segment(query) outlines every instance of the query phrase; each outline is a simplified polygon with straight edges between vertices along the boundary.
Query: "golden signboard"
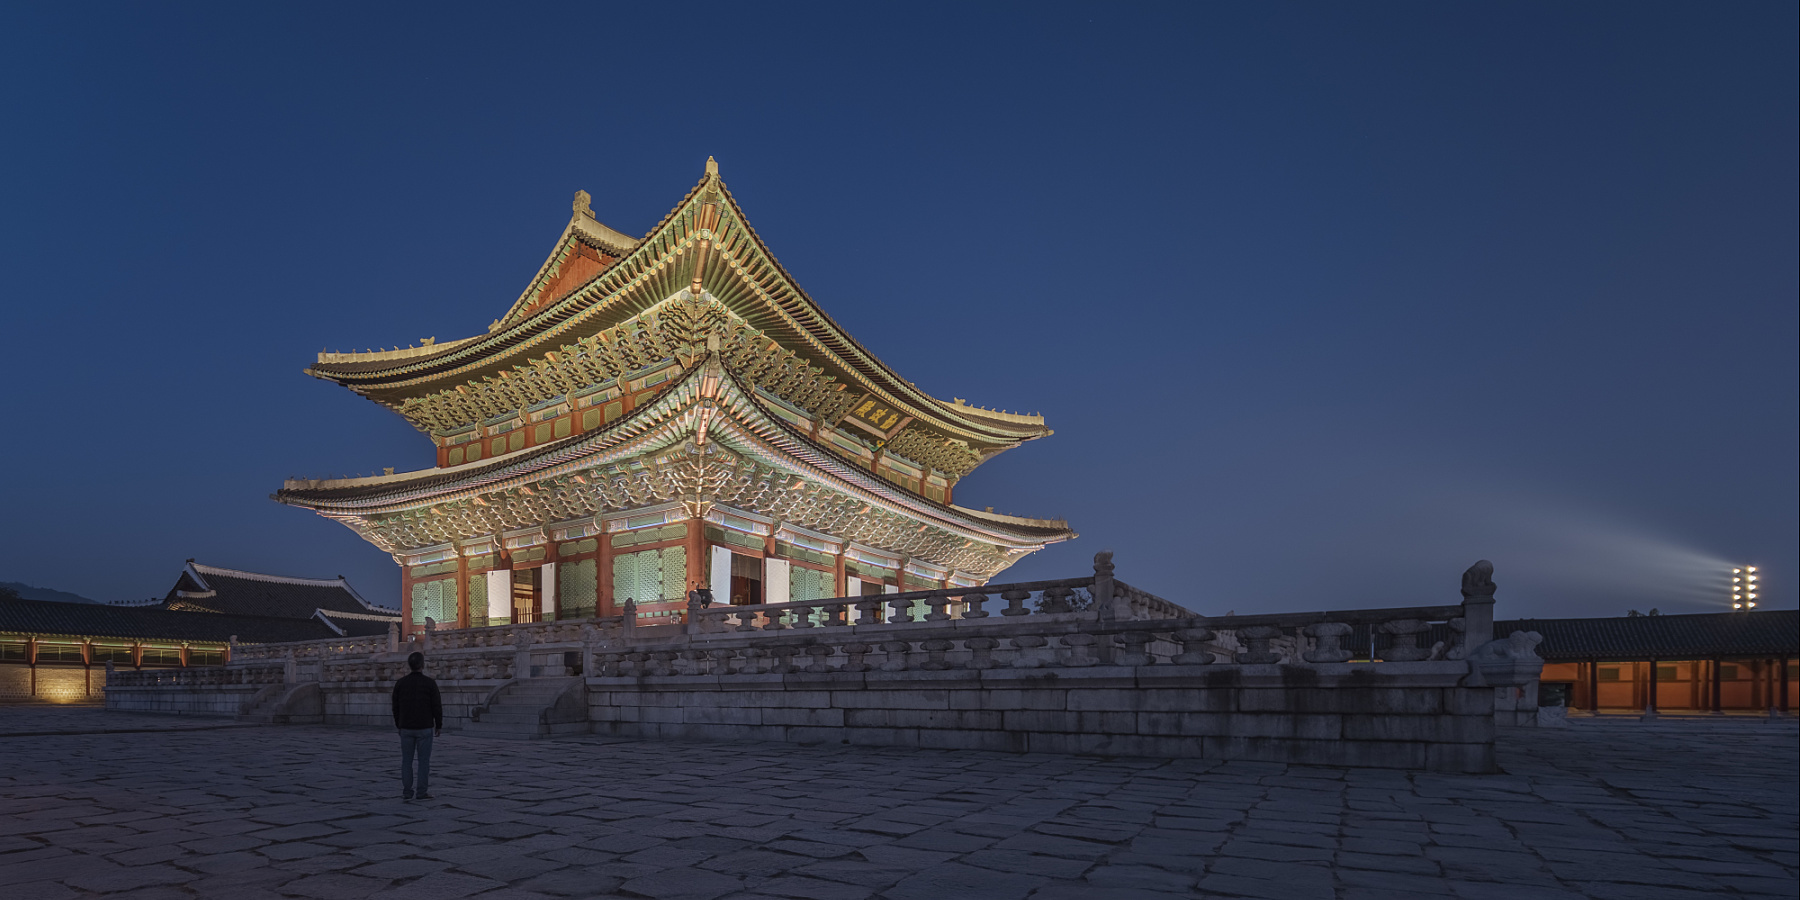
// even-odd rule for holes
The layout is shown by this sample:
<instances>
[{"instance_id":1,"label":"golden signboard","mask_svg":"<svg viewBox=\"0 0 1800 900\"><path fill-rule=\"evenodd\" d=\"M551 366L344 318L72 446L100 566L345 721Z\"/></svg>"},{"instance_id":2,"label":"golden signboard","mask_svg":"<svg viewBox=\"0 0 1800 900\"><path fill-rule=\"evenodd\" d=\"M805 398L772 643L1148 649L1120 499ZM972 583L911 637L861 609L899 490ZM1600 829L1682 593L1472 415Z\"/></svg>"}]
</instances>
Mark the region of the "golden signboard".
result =
<instances>
[{"instance_id":1,"label":"golden signboard","mask_svg":"<svg viewBox=\"0 0 1800 900\"><path fill-rule=\"evenodd\" d=\"M903 415L878 399L865 396L852 407L846 418L883 438L891 437L893 433L902 422Z\"/></svg>"}]
</instances>

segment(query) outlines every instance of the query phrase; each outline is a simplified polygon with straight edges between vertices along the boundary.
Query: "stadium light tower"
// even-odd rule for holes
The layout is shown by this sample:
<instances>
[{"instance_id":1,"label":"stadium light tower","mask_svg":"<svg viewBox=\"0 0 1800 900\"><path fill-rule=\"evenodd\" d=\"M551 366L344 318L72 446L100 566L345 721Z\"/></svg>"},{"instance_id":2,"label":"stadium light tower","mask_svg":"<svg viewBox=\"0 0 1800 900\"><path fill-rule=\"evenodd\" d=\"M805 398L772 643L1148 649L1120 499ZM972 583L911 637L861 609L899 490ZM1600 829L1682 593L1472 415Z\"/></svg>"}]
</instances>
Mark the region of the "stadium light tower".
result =
<instances>
[{"instance_id":1,"label":"stadium light tower","mask_svg":"<svg viewBox=\"0 0 1800 900\"><path fill-rule=\"evenodd\" d=\"M1731 590L1733 610L1748 611L1756 608L1759 588L1758 568L1746 565L1732 568Z\"/></svg>"}]
</instances>

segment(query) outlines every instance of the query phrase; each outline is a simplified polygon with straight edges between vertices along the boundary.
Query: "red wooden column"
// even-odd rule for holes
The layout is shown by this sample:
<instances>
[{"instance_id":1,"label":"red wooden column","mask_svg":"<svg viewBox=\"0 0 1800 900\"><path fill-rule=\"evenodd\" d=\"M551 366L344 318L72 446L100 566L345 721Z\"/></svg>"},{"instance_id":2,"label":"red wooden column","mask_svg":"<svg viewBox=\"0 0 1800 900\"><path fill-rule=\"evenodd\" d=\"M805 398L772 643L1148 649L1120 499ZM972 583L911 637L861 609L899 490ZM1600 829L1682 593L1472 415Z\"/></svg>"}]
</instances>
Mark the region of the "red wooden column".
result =
<instances>
[{"instance_id":1,"label":"red wooden column","mask_svg":"<svg viewBox=\"0 0 1800 900\"><path fill-rule=\"evenodd\" d=\"M1598 692L1597 660L1590 659L1586 664L1587 668L1588 703L1590 713L1597 714L1599 709Z\"/></svg>"},{"instance_id":2,"label":"red wooden column","mask_svg":"<svg viewBox=\"0 0 1800 900\"><path fill-rule=\"evenodd\" d=\"M840 552L835 556L834 565L834 588L835 596L842 597L847 595L847 571L846 562L847 542L840 543Z\"/></svg>"},{"instance_id":3,"label":"red wooden column","mask_svg":"<svg viewBox=\"0 0 1800 900\"><path fill-rule=\"evenodd\" d=\"M601 528L598 536L596 617L603 617L615 615L613 600L613 550L610 533L605 529L604 520L596 518Z\"/></svg>"},{"instance_id":4,"label":"red wooden column","mask_svg":"<svg viewBox=\"0 0 1800 900\"><path fill-rule=\"evenodd\" d=\"M1710 661L1710 712L1716 715L1722 714L1721 697L1722 688L1721 681L1721 661L1716 657Z\"/></svg>"},{"instance_id":5,"label":"red wooden column","mask_svg":"<svg viewBox=\"0 0 1800 900\"><path fill-rule=\"evenodd\" d=\"M1789 660L1785 655L1779 662L1779 709L1784 714L1790 712L1789 667Z\"/></svg>"},{"instance_id":6,"label":"red wooden column","mask_svg":"<svg viewBox=\"0 0 1800 900\"><path fill-rule=\"evenodd\" d=\"M687 585L682 597L685 601L686 593L706 583L709 578L707 571L709 564L707 556L707 543L704 536L704 519L696 517L689 520L689 531L686 544L687 550Z\"/></svg>"}]
</instances>

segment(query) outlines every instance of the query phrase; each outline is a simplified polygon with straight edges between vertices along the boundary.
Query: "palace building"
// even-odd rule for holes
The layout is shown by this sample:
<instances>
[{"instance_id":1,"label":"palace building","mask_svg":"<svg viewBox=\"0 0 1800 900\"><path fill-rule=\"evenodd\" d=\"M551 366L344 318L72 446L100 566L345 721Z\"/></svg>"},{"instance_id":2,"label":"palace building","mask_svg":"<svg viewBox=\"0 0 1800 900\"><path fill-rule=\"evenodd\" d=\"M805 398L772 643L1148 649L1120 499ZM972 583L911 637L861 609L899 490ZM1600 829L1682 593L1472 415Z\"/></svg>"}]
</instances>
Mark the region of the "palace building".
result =
<instances>
[{"instance_id":1,"label":"palace building","mask_svg":"<svg viewBox=\"0 0 1800 900\"><path fill-rule=\"evenodd\" d=\"M983 584L1026 554L1076 536L1063 521L1017 517L954 505L958 480L998 453L1052 433L1041 418L934 398L894 372L838 325L783 269L747 221L709 158L700 182L646 235L635 240L596 221L587 192L577 192L568 224L518 300L480 336L382 351L320 354L307 373L337 383L404 416L435 444L432 467L359 479L289 480L274 498L344 523L401 564L404 619L409 632L431 621L459 627L612 615L630 598L641 616L671 615L694 586L710 586L721 603L758 604Z\"/></svg>"}]
</instances>

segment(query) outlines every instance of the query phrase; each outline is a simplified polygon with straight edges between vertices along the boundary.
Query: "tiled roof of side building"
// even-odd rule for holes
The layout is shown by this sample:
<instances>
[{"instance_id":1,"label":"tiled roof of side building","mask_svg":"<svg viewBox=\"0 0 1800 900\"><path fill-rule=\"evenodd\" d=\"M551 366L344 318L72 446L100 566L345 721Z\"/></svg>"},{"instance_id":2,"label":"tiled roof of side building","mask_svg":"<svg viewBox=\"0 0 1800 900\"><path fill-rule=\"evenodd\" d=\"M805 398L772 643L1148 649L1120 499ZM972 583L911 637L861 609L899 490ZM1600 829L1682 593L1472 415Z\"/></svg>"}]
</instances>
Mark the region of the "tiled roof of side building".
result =
<instances>
[{"instance_id":1,"label":"tiled roof of side building","mask_svg":"<svg viewBox=\"0 0 1800 900\"><path fill-rule=\"evenodd\" d=\"M1767 610L1747 612L1570 619L1526 619L1495 622L1494 635L1504 637L1515 631L1536 631L1545 638L1536 650L1545 660L1558 661L1589 659L1678 659L1743 656L1792 656L1800 654L1800 610Z\"/></svg>"},{"instance_id":2,"label":"tiled roof of side building","mask_svg":"<svg viewBox=\"0 0 1800 900\"><path fill-rule=\"evenodd\" d=\"M399 616L399 610L380 607L366 601L344 579L313 579L276 576L204 565L190 561L164 601L163 608L182 611L305 619L322 609L331 612Z\"/></svg>"},{"instance_id":3,"label":"tiled roof of side building","mask_svg":"<svg viewBox=\"0 0 1800 900\"><path fill-rule=\"evenodd\" d=\"M153 607L126 607L33 600L0 600L0 633L46 637L117 639L140 641L195 641L225 643L235 636L243 643L265 643L327 639L344 636L316 617L290 618L183 612ZM333 620L349 637L385 633L387 625L373 620Z\"/></svg>"}]
</instances>

